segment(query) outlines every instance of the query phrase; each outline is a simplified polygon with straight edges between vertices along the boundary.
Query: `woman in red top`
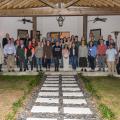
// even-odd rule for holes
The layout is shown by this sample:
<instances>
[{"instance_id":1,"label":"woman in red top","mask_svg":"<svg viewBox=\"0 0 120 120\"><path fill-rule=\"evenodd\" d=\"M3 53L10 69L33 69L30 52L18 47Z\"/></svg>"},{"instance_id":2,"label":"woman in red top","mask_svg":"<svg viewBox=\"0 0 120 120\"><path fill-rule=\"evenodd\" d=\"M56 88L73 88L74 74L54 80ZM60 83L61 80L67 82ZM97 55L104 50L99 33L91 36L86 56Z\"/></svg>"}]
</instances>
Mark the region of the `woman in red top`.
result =
<instances>
[{"instance_id":1,"label":"woman in red top","mask_svg":"<svg viewBox=\"0 0 120 120\"><path fill-rule=\"evenodd\" d=\"M29 70L28 67L29 62L31 66L31 72L33 69L33 58L35 53L35 49L32 45L32 42L30 41L29 40L28 47L25 48L25 62L26 60L25 65L25 71L26 69Z\"/></svg>"}]
</instances>

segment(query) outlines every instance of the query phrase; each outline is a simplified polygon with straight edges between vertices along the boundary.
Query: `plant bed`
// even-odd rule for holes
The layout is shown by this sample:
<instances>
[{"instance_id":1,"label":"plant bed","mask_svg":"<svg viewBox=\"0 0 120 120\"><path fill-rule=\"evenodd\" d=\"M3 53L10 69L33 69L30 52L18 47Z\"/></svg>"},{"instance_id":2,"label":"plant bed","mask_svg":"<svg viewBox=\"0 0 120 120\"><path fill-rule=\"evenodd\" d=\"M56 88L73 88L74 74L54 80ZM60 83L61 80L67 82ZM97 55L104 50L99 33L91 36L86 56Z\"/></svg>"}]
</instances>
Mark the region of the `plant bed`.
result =
<instances>
[{"instance_id":1,"label":"plant bed","mask_svg":"<svg viewBox=\"0 0 120 120\"><path fill-rule=\"evenodd\" d=\"M34 76L28 75L30 76L4 76L0 75L0 86L1 84L0 89L0 120L15 120L16 118L16 116L19 110L23 108L27 99L30 95L33 90L37 86L41 83L41 79L43 75L43 73L39 73L41 74Z\"/></svg>"},{"instance_id":2,"label":"plant bed","mask_svg":"<svg viewBox=\"0 0 120 120\"><path fill-rule=\"evenodd\" d=\"M102 119L107 120L120 120L120 93L119 95L120 91L120 78L112 77L108 76L104 77L85 77L80 74L79 75L80 79L83 83L84 81L84 86L86 89L91 95L93 99L92 99L96 104L96 106L100 112L100 113L102 117Z\"/></svg>"}]
</instances>

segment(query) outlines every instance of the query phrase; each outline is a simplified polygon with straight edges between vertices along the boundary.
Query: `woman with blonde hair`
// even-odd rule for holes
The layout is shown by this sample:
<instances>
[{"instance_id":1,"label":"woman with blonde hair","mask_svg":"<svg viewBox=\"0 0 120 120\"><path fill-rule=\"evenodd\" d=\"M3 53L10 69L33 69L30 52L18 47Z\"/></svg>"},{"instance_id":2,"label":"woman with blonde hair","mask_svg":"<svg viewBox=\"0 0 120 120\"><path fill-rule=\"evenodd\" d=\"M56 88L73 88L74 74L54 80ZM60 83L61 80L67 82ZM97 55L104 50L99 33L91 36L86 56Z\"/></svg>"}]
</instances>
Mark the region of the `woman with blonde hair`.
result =
<instances>
[{"instance_id":1,"label":"woman with blonde hair","mask_svg":"<svg viewBox=\"0 0 120 120\"><path fill-rule=\"evenodd\" d=\"M64 71L68 71L69 69L69 55L70 53L69 52L68 45L65 45L64 49L62 50L63 60L63 67Z\"/></svg>"}]
</instances>

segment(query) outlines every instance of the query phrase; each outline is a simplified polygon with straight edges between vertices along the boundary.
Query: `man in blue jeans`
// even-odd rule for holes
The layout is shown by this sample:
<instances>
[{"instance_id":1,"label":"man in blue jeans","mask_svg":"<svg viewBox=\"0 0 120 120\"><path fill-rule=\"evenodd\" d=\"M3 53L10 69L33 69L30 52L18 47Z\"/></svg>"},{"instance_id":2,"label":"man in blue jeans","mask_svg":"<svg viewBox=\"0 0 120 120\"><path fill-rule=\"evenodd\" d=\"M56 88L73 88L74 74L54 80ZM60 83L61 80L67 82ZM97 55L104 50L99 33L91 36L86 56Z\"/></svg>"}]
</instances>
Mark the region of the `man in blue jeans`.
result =
<instances>
[{"instance_id":1,"label":"man in blue jeans","mask_svg":"<svg viewBox=\"0 0 120 120\"><path fill-rule=\"evenodd\" d=\"M75 45L75 43L72 43L72 47L70 49L70 55L72 62L72 66L73 70L76 70L77 65L78 53L78 49Z\"/></svg>"}]
</instances>

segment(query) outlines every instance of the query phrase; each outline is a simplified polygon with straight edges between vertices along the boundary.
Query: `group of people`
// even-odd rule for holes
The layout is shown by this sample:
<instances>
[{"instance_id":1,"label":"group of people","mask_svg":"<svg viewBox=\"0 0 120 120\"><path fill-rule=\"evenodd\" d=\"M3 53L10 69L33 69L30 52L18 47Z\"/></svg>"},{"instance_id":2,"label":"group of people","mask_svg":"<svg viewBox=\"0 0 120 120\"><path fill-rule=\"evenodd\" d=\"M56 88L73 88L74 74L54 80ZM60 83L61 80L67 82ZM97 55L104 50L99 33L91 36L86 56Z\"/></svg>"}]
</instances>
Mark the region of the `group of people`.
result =
<instances>
[{"instance_id":1,"label":"group of people","mask_svg":"<svg viewBox=\"0 0 120 120\"><path fill-rule=\"evenodd\" d=\"M79 41L77 36L72 35L71 37L67 37L56 39L52 39L49 33L46 38L41 39L43 40L30 39L28 34L25 39L23 39L19 37L15 41L12 37L11 39L8 33L7 33L5 38L3 38L2 43L0 46L0 71L2 71L2 64L6 62L7 66L9 72L14 71L15 66L15 62L20 71L33 70L33 68L36 68L36 71L42 71L42 68L45 67L46 71L50 71L51 65L51 63L53 63L55 68L55 71L59 71L59 67L63 67L64 71L68 71L71 65L73 70L76 70L77 67L80 67L82 72L83 71L87 72L87 67L90 67L92 72L94 72L97 65L99 69L98 71L105 71L105 67L107 66L110 74L114 74L114 73L116 69L116 64L118 67L120 61L119 57L119 50L117 49L115 41L113 40L111 35L108 35L108 40L104 40L102 35L99 39L100 40L95 40L94 36L91 32L90 35L90 39L87 41L84 36Z\"/></svg>"}]
</instances>

